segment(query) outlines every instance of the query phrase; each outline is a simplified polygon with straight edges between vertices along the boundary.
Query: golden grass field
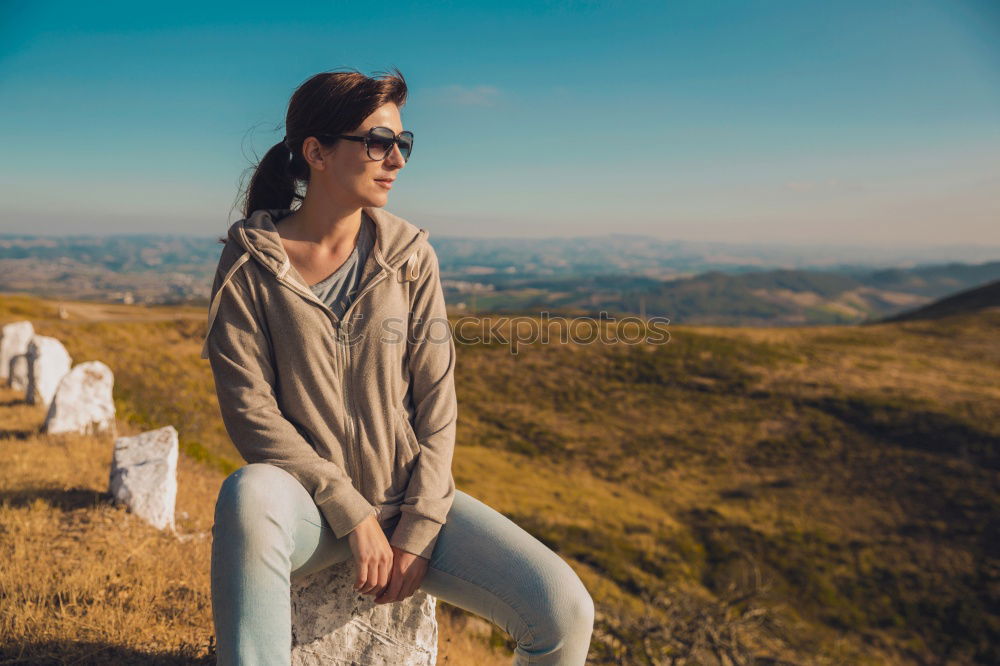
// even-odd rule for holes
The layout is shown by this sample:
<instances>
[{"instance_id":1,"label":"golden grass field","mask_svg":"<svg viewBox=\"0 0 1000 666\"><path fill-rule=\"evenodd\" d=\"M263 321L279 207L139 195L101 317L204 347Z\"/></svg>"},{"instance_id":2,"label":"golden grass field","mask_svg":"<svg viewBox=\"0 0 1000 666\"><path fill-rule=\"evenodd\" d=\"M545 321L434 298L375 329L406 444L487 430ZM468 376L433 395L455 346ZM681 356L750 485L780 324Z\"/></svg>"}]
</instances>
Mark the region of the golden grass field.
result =
<instances>
[{"instance_id":1,"label":"golden grass field","mask_svg":"<svg viewBox=\"0 0 1000 666\"><path fill-rule=\"evenodd\" d=\"M503 512L566 558L595 596L597 618L590 664L962 664L1000 661L996 543L1000 396L1000 312L994 309L941 320L860 326L758 329L671 326L669 344L532 344L513 354L502 344L459 345L457 373L460 414L454 472L459 487ZM184 539L158 532L106 500L112 438L40 435L43 412L12 391L0 392L0 469L0 663L212 663L209 535L216 492L225 475L242 464L219 419L209 364L199 358L206 312L201 308L65 303L68 318L57 317L58 301L0 294L0 324L29 318L39 333L60 338L76 362L100 359L113 369L120 436L172 424L180 433L178 528ZM439 601L441 664L509 664L510 638L482 620Z\"/></svg>"}]
</instances>

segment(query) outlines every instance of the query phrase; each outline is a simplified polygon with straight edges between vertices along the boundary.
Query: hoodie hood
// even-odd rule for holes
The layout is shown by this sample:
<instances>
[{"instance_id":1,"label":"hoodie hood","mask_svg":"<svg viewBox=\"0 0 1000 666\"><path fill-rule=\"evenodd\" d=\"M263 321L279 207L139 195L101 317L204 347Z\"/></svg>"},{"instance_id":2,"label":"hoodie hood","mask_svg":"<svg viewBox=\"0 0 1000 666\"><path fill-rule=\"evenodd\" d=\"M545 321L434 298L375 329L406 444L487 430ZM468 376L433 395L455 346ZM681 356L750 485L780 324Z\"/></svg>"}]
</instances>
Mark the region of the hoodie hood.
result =
<instances>
[{"instance_id":1,"label":"hoodie hood","mask_svg":"<svg viewBox=\"0 0 1000 666\"><path fill-rule=\"evenodd\" d=\"M280 279L290 277L299 282L304 289L309 286L291 263L282 243L276 225L284 218L292 213L293 209L261 209L253 212L250 216L231 225L228 236L263 267ZM372 254L373 261L366 263L361 278L361 285L365 284L381 270L394 272L416 253L427 240L430 232L378 207L363 207L362 211L374 222L376 236ZM410 279L416 278L416 274L411 274Z\"/></svg>"},{"instance_id":2,"label":"hoodie hood","mask_svg":"<svg viewBox=\"0 0 1000 666\"><path fill-rule=\"evenodd\" d=\"M342 326L336 315L313 292L306 281L291 263L275 224L292 213L293 209L257 209L248 217L235 222L229 227L227 244L223 252L209 309L207 330L201 354L201 358L208 358L208 337L211 332L226 285L237 273L244 264L252 259L268 274L274 275L276 280L324 311L338 329ZM373 221L375 229L375 241L369 258L362 270L358 293L388 276L396 274L396 281L403 282L416 281L421 275L420 258L428 253L422 248L432 249L428 241L429 231L419 227L402 218L377 207L363 207L361 211Z\"/></svg>"}]
</instances>

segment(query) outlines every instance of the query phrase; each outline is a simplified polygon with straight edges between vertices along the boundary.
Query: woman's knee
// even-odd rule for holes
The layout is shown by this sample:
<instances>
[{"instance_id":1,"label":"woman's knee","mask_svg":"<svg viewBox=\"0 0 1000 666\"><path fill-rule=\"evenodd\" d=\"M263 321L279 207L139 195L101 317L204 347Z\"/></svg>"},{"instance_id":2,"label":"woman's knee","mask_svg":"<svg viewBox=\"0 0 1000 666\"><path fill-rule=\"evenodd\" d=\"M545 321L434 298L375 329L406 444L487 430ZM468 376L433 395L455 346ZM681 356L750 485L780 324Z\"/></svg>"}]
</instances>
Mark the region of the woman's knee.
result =
<instances>
[{"instance_id":1,"label":"woman's knee","mask_svg":"<svg viewBox=\"0 0 1000 666\"><path fill-rule=\"evenodd\" d=\"M571 570L565 577L554 614L559 631L564 634L590 632L592 631L595 617L595 606L591 595L576 573Z\"/></svg>"},{"instance_id":2,"label":"woman's knee","mask_svg":"<svg viewBox=\"0 0 1000 666\"><path fill-rule=\"evenodd\" d=\"M233 472L222 483L218 496L215 509L216 522L223 521L237 524L256 523L268 512L272 512L280 507L282 488L290 481L298 483L288 472L274 465L266 463L251 463Z\"/></svg>"},{"instance_id":3,"label":"woman's knee","mask_svg":"<svg viewBox=\"0 0 1000 666\"><path fill-rule=\"evenodd\" d=\"M549 570L544 584L535 589L542 591L541 596L533 600L537 612L535 622L540 622L542 626L536 626L536 634L546 635L549 640L561 643L567 640L588 640L594 625L595 609L593 599L578 575L565 561L560 560L559 564ZM535 648L544 648L539 645Z\"/></svg>"}]
</instances>

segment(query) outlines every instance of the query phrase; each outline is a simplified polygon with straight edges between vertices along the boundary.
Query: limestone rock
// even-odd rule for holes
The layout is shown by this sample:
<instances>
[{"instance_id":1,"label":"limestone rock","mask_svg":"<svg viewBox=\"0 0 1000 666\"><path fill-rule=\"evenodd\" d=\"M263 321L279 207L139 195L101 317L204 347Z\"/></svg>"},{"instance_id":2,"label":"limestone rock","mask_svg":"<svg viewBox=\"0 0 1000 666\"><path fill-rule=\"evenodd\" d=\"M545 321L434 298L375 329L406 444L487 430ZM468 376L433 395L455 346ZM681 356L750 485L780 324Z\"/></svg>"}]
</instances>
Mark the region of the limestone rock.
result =
<instances>
[{"instance_id":1,"label":"limestone rock","mask_svg":"<svg viewBox=\"0 0 1000 666\"><path fill-rule=\"evenodd\" d=\"M22 321L4 325L0 332L0 379L9 379L11 375L11 364L14 358L27 352L27 346L34 334L33 326L30 321Z\"/></svg>"},{"instance_id":2,"label":"limestone rock","mask_svg":"<svg viewBox=\"0 0 1000 666\"><path fill-rule=\"evenodd\" d=\"M89 361L78 364L63 377L57 388L42 430L48 433L64 433L95 434L107 432L115 436L115 408L112 395L114 378L111 369L101 361Z\"/></svg>"},{"instance_id":3,"label":"limestone rock","mask_svg":"<svg viewBox=\"0 0 1000 666\"><path fill-rule=\"evenodd\" d=\"M339 664L364 664L368 666L433 666L437 659L438 627L435 612L437 598L419 590L403 601L386 604L374 604L373 597L353 591L353 583L357 576L353 558L291 582L292 633L292 666L313 666Z\"/></svg>"},{"instance_id":4,"label":"limestone rock","mask_svg":"<svg viewBox=\"0 0 1000 666\"><path fill-rule=\"evenodd\" d=\"M39 400L47 409L53 399L57 386L64 376L70 371L72 364L72 359L60 341L54 337L34 335L28 345L26 354L28 359L28 386L26 390L26 399L29 404L38 404Z\"/></svg>"},{"instance_id":5,"label":"limestone rock","mask_svg":"<svg viewBox=\"0 0 1000 666\"><path fill-rule=\"evenodd\" d=\"M29 384L28 380L29 376L28 359L27 354L19 354L12 358L10 364L10 375L8 379L10 388L20 391L26 392Z\"/></svg>"},{"instance_id":6,"label":"limestone rock","mask_svg":"<svg viewBox=\"0 0 1000 666\"><path fill-rule=\"evenodd\" d=\"M176 471L178 456L178 433L172 425L136 435L116 438L109 482L109 491L115 503L126 505L131 511L159 529L169 528L173 531L175 527L174 517L177 489Z\"/></svg>"}]
</instances>

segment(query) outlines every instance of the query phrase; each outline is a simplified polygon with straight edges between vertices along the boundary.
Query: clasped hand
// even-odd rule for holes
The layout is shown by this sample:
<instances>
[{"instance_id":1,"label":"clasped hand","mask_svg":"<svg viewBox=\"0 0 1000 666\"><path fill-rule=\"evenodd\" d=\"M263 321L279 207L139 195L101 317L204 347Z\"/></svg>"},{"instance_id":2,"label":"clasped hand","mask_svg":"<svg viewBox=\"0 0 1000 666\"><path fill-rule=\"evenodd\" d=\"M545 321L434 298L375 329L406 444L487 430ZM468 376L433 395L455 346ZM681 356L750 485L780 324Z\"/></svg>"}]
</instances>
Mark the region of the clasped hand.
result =
<instances>
[{"instance_id":1,"label":"clasped hand","mask_svg":"<svg viewBox=\"0 0 1000 666\"><path fill-rule=\"evenodd\" d=\"M348 535L357 570L357 576L354 585L355 591L375 596L374 603L379 604L400 601L412 595L420 585L429 565L428 559L398 548L389 543L375 516L370 516L363 521Z\"/></svg>"}]
</instances>

